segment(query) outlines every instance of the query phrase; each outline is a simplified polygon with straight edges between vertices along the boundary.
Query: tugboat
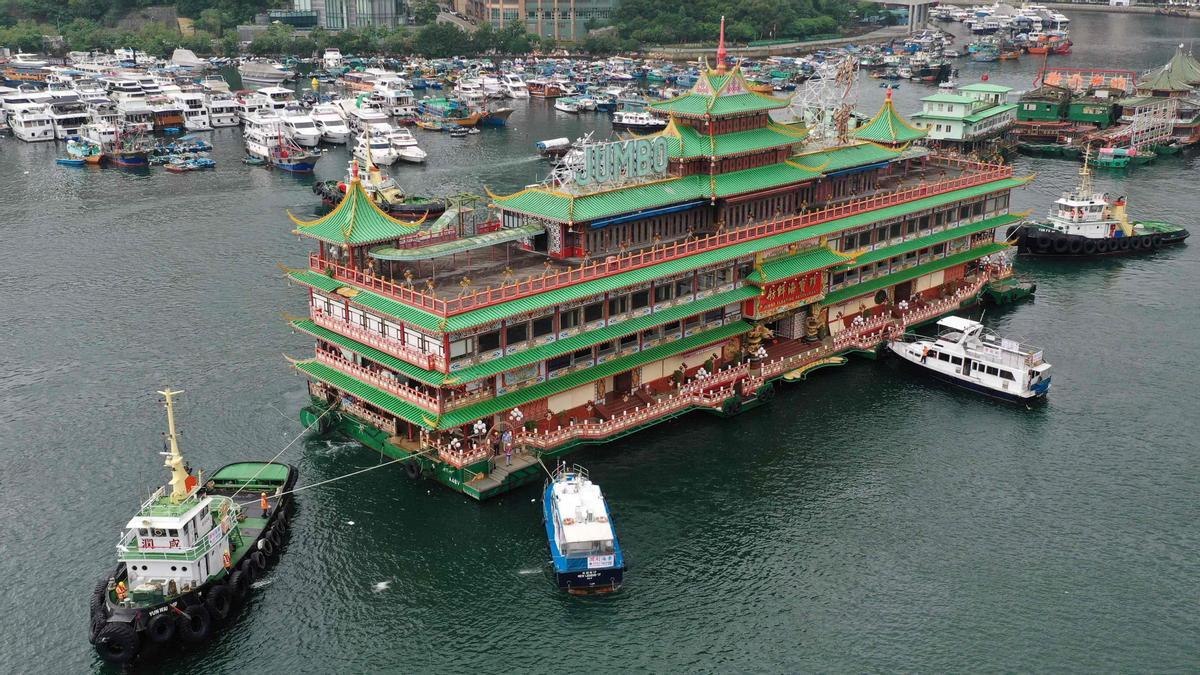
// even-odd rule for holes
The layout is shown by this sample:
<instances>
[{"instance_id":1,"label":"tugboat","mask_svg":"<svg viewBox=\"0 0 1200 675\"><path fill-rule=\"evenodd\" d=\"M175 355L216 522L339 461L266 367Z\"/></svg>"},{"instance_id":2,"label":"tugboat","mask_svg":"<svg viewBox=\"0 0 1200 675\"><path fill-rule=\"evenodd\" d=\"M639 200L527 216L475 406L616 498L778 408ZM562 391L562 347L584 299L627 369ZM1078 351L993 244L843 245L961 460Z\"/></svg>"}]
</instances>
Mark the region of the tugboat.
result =
<instances>
[{"instance_id":1,"label":"tugboat","mask_svg":"<svg viewBox=\"0 0 1200 675\"><path fill-rule=\"evenodd\" d=\"M591 482L586 471L577 465L569 468L564 463L559 465L545 486L543 497L544 520L558 587L576 595L615 592L622 584L625 567L622 553L614 530L610 511L598 486Z\"/></svg>"},{"instance_id":2,"label":"tugboat","mask_svg":"<svg viewBox=\"0 0 1200 675\"><path fill-rule=\"evenodd\" d=\"M118 565L96 584L91 600L90 640L101 658L110 663L124 664L134 660L148 642L163 647L204 642L249 592L250 585L280 552L292 503L290 495L298 474L293 466L272 462L240 462L224 466L211 476L193 475L179 450L173 407L175 397L182 391L160 390L166 406L168 428L164 466L169 470L171 480L143 502L117 543Z\"/></svg>"},{"instance_id":3,"label":"tugboat","mask_svg":"<svg viewBox=\"0 0 1200 675\"><path fill-rule=\"evenodd\" d=\"M946 382L1004 400L1023 402L1045 397L1051 384L1051 365L1043 361L1042 351L999 337L985 329L981 323L957 316L947 316L936 323L944 329L936 338L909 336L888 342L889 349L903 360Z\"/></svg>"},{"instance_id":4,"label":"tugboat","mask_svg":"<svg viewBox=\"0 0 1200 675\"><path fill-rule=\"evenodd\" d=\"M1037 255L1070 256L1089 256L1147 252L1184 241L1189 235L1189 231L1180 226L1160 221L1130 221L1126 211L1126 201L1123 196L1111 200L1104 194L1093 191L1088 163L1086 159L1080 171L1081 180L1079 188L1074 193L1067 193L1057 200L1046 222L1036 222L1020 225L1009 232L1009 239L1016 241L1018 252Z\"/></svg>"},{"instance_id":5,"label":"tugboat","mask_svg":"<svg viewBox=\"0 0 1200 675\"><path fill-rule=\"evenodd\" d=\"M446 211L447 205L444 200L420 196L406 195L393 178L381 170L372 162L368 162L366 176L362 183L363 187L374 202L388 214L397 217L419 217L423 215L435 219ZM332 180L315 182L311 190L321 198L323 203L328 206L335 206L343 200L347 186L353 181L356 170L352 161L347 177L342 181Z\"/></svg>"}]
</instances>

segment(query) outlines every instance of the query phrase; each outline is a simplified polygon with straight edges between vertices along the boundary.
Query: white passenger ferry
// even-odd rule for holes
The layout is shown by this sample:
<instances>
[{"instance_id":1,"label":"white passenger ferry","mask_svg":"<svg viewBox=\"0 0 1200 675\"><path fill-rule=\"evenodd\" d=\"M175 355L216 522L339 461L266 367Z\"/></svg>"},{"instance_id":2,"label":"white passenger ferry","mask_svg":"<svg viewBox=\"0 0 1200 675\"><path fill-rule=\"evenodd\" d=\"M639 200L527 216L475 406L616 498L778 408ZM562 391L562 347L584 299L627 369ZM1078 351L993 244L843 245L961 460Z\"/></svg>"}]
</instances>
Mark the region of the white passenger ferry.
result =
<instances>
[{"instance_id":1,"label":"white passenger ferry","mask_svg":"<svg viewBox=\"0 0 1200 675\"><path fill-rule=\"evenodd\" d=\"M1046 396L1051 382L1051 365L1043 361L1041 351L995 335L985 330L981 323L957 316L948 316L937 322L943 329L936 338L911 335L888 343L889 349L904 360L923 369L938 379L995 397L1013 401L1026 401Z\"/></svg>"}]
</instances>

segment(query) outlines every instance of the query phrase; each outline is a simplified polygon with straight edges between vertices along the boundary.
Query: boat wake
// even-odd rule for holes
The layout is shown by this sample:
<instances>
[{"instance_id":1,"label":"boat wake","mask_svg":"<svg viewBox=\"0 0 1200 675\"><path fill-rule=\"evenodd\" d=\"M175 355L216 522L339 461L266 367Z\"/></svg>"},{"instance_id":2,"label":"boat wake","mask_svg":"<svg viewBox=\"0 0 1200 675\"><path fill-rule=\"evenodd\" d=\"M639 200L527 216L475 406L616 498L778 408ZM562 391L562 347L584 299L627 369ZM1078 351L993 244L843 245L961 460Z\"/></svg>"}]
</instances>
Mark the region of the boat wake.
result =
<instances>
[{"instance_id":1,"label":"boat wake","mask_svg":"<svg viewBox=\"0 0 1200 675\"><path fill-rule=\"evenodd\" d=\"M373 592L377 593L381 593L389 589L391 584L392 584L392 580L385 580L373 584L372 588Z\"/></svg>"}]
</instances>

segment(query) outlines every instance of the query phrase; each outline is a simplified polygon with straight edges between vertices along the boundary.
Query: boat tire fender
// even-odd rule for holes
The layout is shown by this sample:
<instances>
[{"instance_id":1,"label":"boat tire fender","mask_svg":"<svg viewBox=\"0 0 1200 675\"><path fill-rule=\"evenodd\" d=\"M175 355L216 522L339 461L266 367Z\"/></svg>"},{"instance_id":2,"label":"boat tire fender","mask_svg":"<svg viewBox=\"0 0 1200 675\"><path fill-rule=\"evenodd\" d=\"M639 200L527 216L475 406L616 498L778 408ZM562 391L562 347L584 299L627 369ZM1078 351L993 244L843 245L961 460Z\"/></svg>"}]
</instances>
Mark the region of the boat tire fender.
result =
<instances>
[{"instance_id":1,"label":"boat tire fender","mask_svg":"<svg viewBox=\"0 0 1200 675\"><path fill-rule=\"evenodd\" d=\"M124 664L130 662L137 654L140 647L140 639L134 628L129 623L115 622L108 622L98 631L95 647L102 659L113 664Z\"/></svg>"},{"instance_id":2,"label":"boat tire fender","mask_svg":"<svg viewBox=\"0 0 1200 675\"><path fill-rule=\"evenodd\" d=\"M1093 255L1099 251L1098 247L1097 242L1089 239L1082 242L1082 250L1085 255Z\"/></svg>"},{"instance_id":3,"label":"boat tire fender","mask_svg":"<svg viewBox=\"0 0 1200 675\"><path fill-rule=\"evenodd\" d=\"M90 606L92 613L103 612L106 604L105 599L107 592L108 578L103 578L97 582L92 595Z\"/></svg>"},{"instance_id":4,"label":"boat tire fender","mask_svg":"<svg viewBox=\"0 0 1200 675\"><path fill-rule=\"evenodd\" d=\"M1137 241L1137 245L1138 249L1143 251L1148 250L1152 248L1152 242L1149 236L1140 236Z\"/></svg>"},{"instance_id":5,"label":"boat tire fender","mask_svg":"<svg viewBox=\"0 0 1200 675\"><path fill-rule=\"evenodd\" d=\"M223 620L229 616L232 605L232 601L229 588L224 584L216 584L209 591L205 599L204 605L208 612L219 620Z\"/></svg>"},{"instance_id":6,"label":"boat tire fender","mask_svg":"<svg viewBox=\"0 0 1200 675\"><path fill-rule=\"evenodd\" d=\"M1100 239L1095 242L1095 248L1096 252L1101 254L1108 253L1110 249L1110 239Z\"/></svg>"},{"instance_id":7,"label":"boat tire fender","mask_svg":"<svg viewBox=\"0 0 1200 675\"><path fill-rule=\"evenodd\" d=\"M1156 249L1162 246L1163 241L1163 237L1158 234L1153 234L1150 239L1151 243L1151 247Z\"/></svg>"},{"instance_id":8,"label":"boat tire fender","mask_svg":"<svg viewBox=\"0 0 1200 675\"><path fill-rule=\"evenodd\" d=\"M258 540L257 545L258 551L255 553L260 553L269 558L273 556L275 552L275 544L269 539L267 535L264 536Z\"/></svg>"},{"instance_id":9,"label":"boat tire fender","mask_svg":"<svg viewBox=\"0 0 1200 675\"><path fill-rule=\"evenodd\" d=\"M233 594L235 599L243 599L248 595L250 587L250 578L244 569L238 569L231 574L228 581L228 587Z\"/></svg>"},{"instance_id":10,"label":"boat tire fender","mask_svg":"<svg viewBox=\"0 0 1200 675\"><path fill-rule=\"evenodd\" d=\"M1122 251L1128 251L1130 248L1130 239L1127 237L1122 237L1115 240L1118 249Z\"/></svg>"},{"instance_id":11,"label":"boat tire fender","mask_svg":"<svg viewBox=\"0 0 1200 675\"><path fill-rule=\"evenodd\" d=\"M176 622L173 614L163 613L151 618L145 629L146 634L152 642L161 644L169 642L176 635Z\"/></svg>"},{"instance_id":12,"label":"boat tire fender","mask_svg":"<svg viewBox=\"0 0 1200 675\"><path fill-rule=\"evenodd\" d=\"M1070 246L1070 242L1064 237L1059 237L1053 238L1053 249L1054 253L1062 254L1067 252Z\"/></svg>"},{"instance_id":13,"label":"boat tire fender","mask_svg":"<svg viewBox=\"0 0 1200 675\"><path fill-rule=\"evenodd\" d=\"M250 554L250 560L255 568L260 573L259 576L261 576L261 572L266 569L267 557L260 551L255 551Z\"/></svg>"},{"instance_id":14,"label":"boat tire fender","mask_svg":"<svg viewBox=\"0 0 1200 675\"><path fill-rule=\"evenodd\" d=\"M742 405L741 398L735 395L728 398L721 404L721 411L727 415L736 415L741 411Z\"/></svg>"},{"instance_id":15,"label":"boat tire fender","mask_svg":"<svg viewBox=\"0 0 1200 675\"><path fill-rule=\"evenodd\" d=\"M177 616L177 631L183 641L190 643L199 643L208 638L212 630L212 617L207 608L202 605L191 605L186 608L187 616Z\"/></svg>"},{"instance_id":16,"label":"boat tire fender","mask_svg":"<svg viewBox=\"0 0 1200 675\"><path fill-rule=\"evenodd\" d=\"M240 566L239 570L247 580L247 584L253 583L259 576L259 571L251 559L251 556L247 555Z\"/></svg>"},{"instance_id":17,"label":"boat tire fender","mask_svg":"<svg viewBox=\"0 0 1200 675\"><path fill-rule=\"evenodd\" d=\"M1053 242L1053 237L1044 235L1035 230L1034 231L1033 241L1037 251L1043 253L1049 250Z\"/></svg>"},{"instance_id":18,"label":"boat tire fender","mask_svg":"<svg viewBox=\"0 0 1200 675\"><path fill-rule=\"evenodd\" d=\"M268 530L266 537L275 548L278 549L282 542L282 536L277 526L274 526Z\"/></svg>"},{"instance_id":19,"label":"boat tire fender","mask_svg":"<svg viewBox=\"0 0 1200 675\"><path fill-rule=\"evenodd\" d=\"M1085 249L1084 242L1079 239L1068 239L1068 252L1072 254L1079 254Z\"/></svg>"},{"instance_id":20,"label":"boat tire fender","mask_svg":"<svg viewBox=\"0 0 1200 675\"><path fill-rule=\"evenodd\" d=\"M421 469L418 460L410 460L405 465L405 473L410 479L415 480L419 478L421 473Z\"/></svg>"},{"instance_id":21,"label":"boat tire fender","mask_svg":"<svg viewBox=\"0 0 1200 675\"><path fill-rule=\"evenodd\" d=\"M768 382L759 387L756 393L756 398L760 401L765 403L772 401L776 393L774 383Z\"/></svg>"}]
</instances>

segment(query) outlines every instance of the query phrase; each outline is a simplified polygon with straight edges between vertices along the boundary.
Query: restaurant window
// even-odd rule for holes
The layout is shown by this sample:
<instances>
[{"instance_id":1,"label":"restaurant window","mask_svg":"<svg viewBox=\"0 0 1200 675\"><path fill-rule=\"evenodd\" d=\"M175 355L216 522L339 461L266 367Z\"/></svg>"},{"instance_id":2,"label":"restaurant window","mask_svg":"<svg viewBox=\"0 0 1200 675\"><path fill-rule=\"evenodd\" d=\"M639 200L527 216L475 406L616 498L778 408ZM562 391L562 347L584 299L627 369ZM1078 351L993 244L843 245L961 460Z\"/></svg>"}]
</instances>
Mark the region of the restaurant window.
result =
<instances>
[{"instance_id":1,"label":"restaurant window","mask_svg":"<svg viewBox=\"0 0 1200 675\"><path fill-rule=\"evenodd\" d=\"M622 351L635 347L638 343L638 337L636 333L620 338L619 346Z\"/></svg>"},{"instance_id":2,"label":"restaurant window","mask_svg":"<svg viewBox=\"0 0 1200 675\"><path fill-rule=\"evenodd\" d=\"M908 221L905 225L905 230L907 235L911 235L916 233L917 229L917 225L916 221Z\"/></svg>"},{"instance_id":3,"label":"restaurant window","mask_svg":"<svg viewBox=\"0 0 1200 675\"><path fill-rule=\"evenodd\" d=\"M664 336L670 338L679 336L680 330L680 322L677 321L668 323L662 327Z\"/></svg>"},{"instance_id":4,"label":"restaurant window","mask_svg":"<svg viewBox=\"0 0 1200 675\"><path fill-rule=\"evenodd\" d=\"M938 244L932 247L932 251L933 255L939 257L943 255L945 251L945 245L943 242L942 244Z\"/></svg>"},{"instance_id":5,"label":"restaurant window","mask_svg":"<svg viewBox=\"0 0 1200 675\"><path fill-rule=\"evenodd\" d=\"M584 319L584 323L588 323L600 320L603 318L603 302L597 302L584 306L583 311Z\"/></svg>"},{"instance_id":6,"label":"restaurant window","mask_svg":"<svg viewBox=\"0 0 1200 675\"><path fill-rule=\"evenodd\" d=\"M918 221L918 229L921 231L928 230L930 227L930 220L929 216L923 216Z\"/></svg>"},{"instance_id":7,"label":"restaurant window","mask_svg":"<svg viewBox=\"0 0 1200 675\"><path fill-rule=\"evenodd\" d=\"M616 351L616 341L610 341L602 343L597 346L598 354L600 356L608 355Z\"/></svg>"},{"instance_id":8,"label":"restaurant window","mask_svg":"<svg viewBox=\"0 0 1200 675\"><path fill-rule=\"evenodd\" d=\"M871 231L870 230L859 233L858 238L858 248L865 248L870 247L871 243Z\"/></svg>"},{"instance_id":9,"label":"restaurant window","mask_svg":"<svg viewBox=\"0 0 1200 675\"><path fill-rule=\"evenodd\" d=\"M711 289L717 286L717 280L715 271L698 274L697 281L697 290L703 291Z\"/></svg>"},{"instance_id":10,"label":"restaurant window","mask_svg":"<svg viewBox=\"0 0 1200 675\"><path fill-rule=\"evenodd\" d=\"M609 316L611 317L623 314L628 311L629 301L629 296L625 295L620 295L609 299L608 304L609 310Z\"/></svg>"},{"instance_id":11,"label":"restaurant window","mask_svg":"<svg viewBox=\"0 0 1200 675\"><path fill-rule=\"evenodd\" d=\"M684 279L677 280L675 286L675 297L683 297L692 293L693 280L690 276Z\"/></svg>"},{"instance_id":12,"label":"restaurant window","mask_svg":"<svg viewBox=\"0 0 1200 675\"><path fill-rule=\"evenodd\" d=\"M480 334L478 337L479 349L480 353L492 351L498 349L500 345L499 331L498 330Z\"/></svg>"},{"instance_id":13,"label":"restaurant window","mask_svg":"<svg viewBox=\"0 0 1200 675\"><path fill-rule=\"evenodd\" d=\"M560 314L560 325L562 330L566 330L578 327L580 325L582 312L580 308L576 308L568 310L563 310Z\"/></svg>"},{"instance_id":14,"label":"restaurant window","mask_svg":"<svg viewBox=\"0 0 1200 675\"><path fill-rule=\"evenodd\" d=\"M450 342L450 355L452 359L461 357L470 354L474 352L474 338L465 338Z\"/></svg>"},{"instance_id":15,"label":"restaurant window","mask_svg":"<svg viewBox=\"0 0 1200 675\"><path fill-rule=\"evenodd\" d=\"M572 358L575 365L590 364L592 360L592 348L587 348L576 351L572 354Z\"/></svg>"},{"instance_id":16,"label":"restaurant window","mask_svg":"<svg viewBox=\"0 0 1200 675\"><path fill-rule=\"evenodd\" d=\"M661 338L663 333L661 325L647 330L642 333L643 340L647 342L657 340Z\"/></svg>"},{"instance_id":17,"label":"restaurant window","mask_svg":"<svg viewBox=\"0 0 1200 675\"><path fill-rule=\"evenodd\" d=\"M506 344L510 346L528 340L528 323L522 322L522 323L506 327Z\"/></svg>"},{"instance_id":18,"label":"restaurant window","mask_svg":"<svg viewBox=\"0 0 1200 675\"><path fill-rule=\"evenodd\" d=\"M532 323L533 331L533 337L537 338L553 333L553 314L535 319Z\"/></svg>"},{"instance_id":19,"label":"restaurant window","mask_svg":"<svg viewBox=\"0 0 1200 675\"><path fill-rule=\"evenodd\" d=\"M637 310L649 306L650 302L650 292L648 289L635 292L631 295L632 303L632 309Z\"/></svg>"},{"instance_id":20,"label":"restaurant window","mask_svg":"<svg viewBox=\"0 0 1200 675\"><path fill-rule=\"evenodd\" d=\"M902 222L897 222L890 225L889 238L894 239L902 236Z\"/></svg>"},{"instance_id":21,"label":"restaurant window","mask_svg":"<svg viewBox=\"0 0 1200 675\"><path fill-rule=\"evenodd\" d=\"M689 317L685 320L684 327L685 332L699 327L702 318L698 315L694 315L696 316Z\"/></svg>"},{"instance_id":22,"label":"restaurant window","mask_svg":"<svg viewBox=\"0 0 1200 675\"><path fill-rule=\"evenodd\" d=\"M732 281L733 280L732 273L732 268L722 268L715 272L716 281L717 285L723 285Z\"/></svg>"},{"instance_id":23,"label":"restaurant window","mask_svg":"<svg viewBox=\"0 0 1200 675\"><path fill-rule=\"evenodd\" d=\"M566 354L554 358L548 361L547 366L547 371L556 371L570 366L572 358L570 354Z\"/></svg>"},{"instance_id":24,"label":"restaurant window","mask_svg":"<svg viewBox=\"0 0 1200 675\"><path fill-rule=\"evenodd\" d=\"M669 284L662 284L654 287L654 300L656 304L665 302L671 299L672 286Z\"/></svg>"},{"instance_id":25,"label":"restaurant window","mask_svg":"<svg viewBox=\"0 0 1200 675\"><path fill-rule=\"evenodd\" d=\"M845 274L841 272L833 274L832 281L832 285L838 285L842 283L845 279Z\"/></svg>"},{"instance_id":26,"label":"restaurant window","mask_svg":"<svg viewBox=\"0 0 1200 675\"><path fill-rule=\"evenodd\" d=\"M708 324L720 322L723 318L724 314L724 308L717 308L717 309L708 311L704 315L704 322Z\"/></svg>"}]
</instances>

